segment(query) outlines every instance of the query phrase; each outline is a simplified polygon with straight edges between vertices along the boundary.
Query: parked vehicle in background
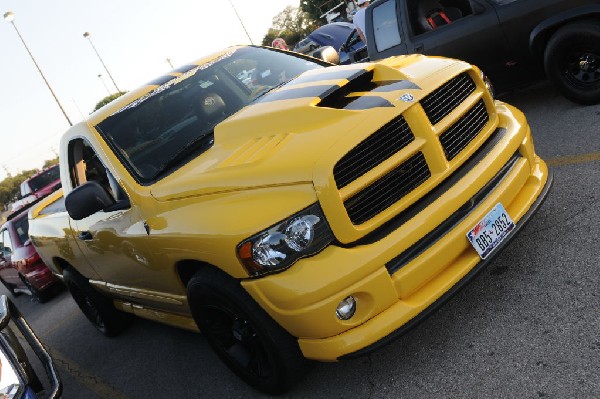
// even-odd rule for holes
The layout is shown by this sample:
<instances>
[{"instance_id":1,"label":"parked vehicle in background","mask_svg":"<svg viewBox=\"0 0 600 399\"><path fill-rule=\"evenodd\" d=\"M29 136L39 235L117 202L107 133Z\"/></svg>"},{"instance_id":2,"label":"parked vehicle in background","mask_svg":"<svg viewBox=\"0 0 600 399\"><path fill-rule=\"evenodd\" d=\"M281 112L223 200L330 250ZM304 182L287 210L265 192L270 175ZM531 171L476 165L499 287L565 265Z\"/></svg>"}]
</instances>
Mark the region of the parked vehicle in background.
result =
<instances>
[{"instance_id":1,"label":"parked vehicle in background","mask_svg":"<svg viewBox=\"0 0 600 399\"><path fill-rule=\"evenodd\" d=\"M20 194L22 198L32 196L35 198L42 198L61 187L59 165L57 164L45 169L25 180L20 186Z\"/></svg>"},{"instance_id":2,"label":"parked vehicle in background","mask_svg":"<svg viewBox=\"0 0 600 399\"><path fill-rule=\"evenodd\" d=\"M60 398L62 391L62 383L55 364L49 353L29 325L13 302L3 294L0 298L0 367L1 371L0 388L0 399L53 399ZM37 374L36 370L45 370L45 376Z\"/></svg>"},{"instance_id":3,"label":"parked vehicle in background","mask_svg":"<svg viewBox=\"0 0 600 399\"><path fill-rule=\"evenodd\" d=\"M29 230L28 211L33 203L8 216L7 220L0 228L0 281L14 296L23 293L27 293L40 302L44 302L49 299L56 284L60 284L60 280L55 277L39 256L28 235Z\"/></svg>"},{"instance_id":4,"label":"parked vehicle in background","mask_svg":"<svg viewBox=\"0 0 600 399\"><path fill-rule=\"evenodd\" d=\"M332 46L337 52L346 41L354 29L354 25L352 23L344 22L334 22L322 26L316 29L312 32L304 39L294 46L293 51L303 54L312 55L314 51L327 46Z\"/></svg>"},{"instance_id":5,"label":"parked vehicle in background","mask_svg":"<svg viewBox=\"0 0 600 399\"><path fill-rule=\"evenodd\" d=\"M495 87L501 91L529 84L547 77L564 96L575 102L583 104L594 104L600 102L600 2L596 0L378 0L370 5L366 13L366 33L368 40L368 54L372 61L392 56L417 53L450 57L464 60L481 68L491 79Z\"/></svg>"},{"instance_id":6,"label":"parked vehicle in background","mask_svg":"<svg viewBox=\"0 0 600 399\"><path fill-rule=\"evenodd\" d=\"M488 263L532 217L548 193L552 179L545 162L536 154L527 120L519 110L493 98L480 70L463 61L419 55L389 58L380 62L338 66L292 52L252 46L232 47L201 59L118 98L68 130L60 141L62 190L53 193L31 209L30 236L43 259L64 280L78 306L98 331L112 336L124 329L131 314L203 333L213 349L231 370L257 389L273 394L287 391L302 377L308 360L332 361L364 355L395 339L437 308ZM256 68L256 80L246 85L240 72Z\"/></svg>"},{"instance_id":7,"label":"parked vehicle in background","mask_svg":"<svg viewBox=\"0 0 600 399\"><path fill-rule=\"evenodd\" d=\"M339 55L340 61L339 63L343 65L352 63L363 62L369 61L367 46L362 40L355 29L353 29L349 36L339 49Z\"/></svg>"}]
</instances>

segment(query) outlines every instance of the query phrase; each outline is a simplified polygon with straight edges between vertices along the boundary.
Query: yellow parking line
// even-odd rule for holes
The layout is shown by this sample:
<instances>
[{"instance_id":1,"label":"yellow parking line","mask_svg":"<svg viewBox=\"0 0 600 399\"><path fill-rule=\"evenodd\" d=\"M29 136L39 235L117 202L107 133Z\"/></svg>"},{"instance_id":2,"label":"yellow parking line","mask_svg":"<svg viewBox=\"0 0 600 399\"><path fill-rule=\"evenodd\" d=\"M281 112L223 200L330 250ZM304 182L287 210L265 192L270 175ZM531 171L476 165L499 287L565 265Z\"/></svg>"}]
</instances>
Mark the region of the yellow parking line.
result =
<instances>
[{"instance_id":1,"label":"yellow parking line","mask_svg":"<svg viewBox=\"0 0 600 399\"><path fill-rule=\"evenodd\" d=\"M82 367L55 349L47 347L48 351L55 362L60 369L65 371L82 384L102 398L121 399L128 399L128 397L105 382L95 375L85 372Z\"/></svg>"},{"instance_id":2,"label":"yellow parking line","mask_svg":"<svg viewBox=\"0 0 600 399\"><path fill-rule=\"evenodd\" d=\"M591 153L581 154L577 155L560 157L546 159L546 163L550 166L561 166L577 164L598 161L600 161L600 152L593 152Z\"/></svg>"}]
</instances>

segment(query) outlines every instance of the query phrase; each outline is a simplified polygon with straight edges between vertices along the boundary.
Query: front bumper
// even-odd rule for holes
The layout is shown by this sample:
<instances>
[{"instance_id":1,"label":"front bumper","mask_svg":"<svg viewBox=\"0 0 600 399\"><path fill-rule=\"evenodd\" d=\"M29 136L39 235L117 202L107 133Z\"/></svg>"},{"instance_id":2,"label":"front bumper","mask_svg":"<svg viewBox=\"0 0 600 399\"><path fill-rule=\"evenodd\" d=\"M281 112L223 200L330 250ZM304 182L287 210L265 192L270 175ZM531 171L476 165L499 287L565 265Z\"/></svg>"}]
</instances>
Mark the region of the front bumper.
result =
<instances>
[{"instance_id":1,"label":"front bumper","mask_svg":"<svg viewBox=\"0 0 600 399\"><path fill-rule=\"evenodd\" d=\"M500 128L505 130L501 138L493 143L493 148L477 161L476 166L461 175L437 197L392 231L354 246L331 246L312 258L303 259L286 272L260 279L245 281L243 285L257 302L281 325L293 335L299 337L298 342L305 357L322 361L334 361L340 358L356 356L377 348L396 338L438 307L488 263L490 256L484 263L468 241L465 234L498 203L502 203L515 222L515 229L493 253L497 254L535 212L547 194L552 180L546 165L534 152L528 125L523 115L513 108L501 105ZM338 303L351 294L357 301L357 312L348 322L339 320L334 316Z\"/></svg>"}]
</instances>

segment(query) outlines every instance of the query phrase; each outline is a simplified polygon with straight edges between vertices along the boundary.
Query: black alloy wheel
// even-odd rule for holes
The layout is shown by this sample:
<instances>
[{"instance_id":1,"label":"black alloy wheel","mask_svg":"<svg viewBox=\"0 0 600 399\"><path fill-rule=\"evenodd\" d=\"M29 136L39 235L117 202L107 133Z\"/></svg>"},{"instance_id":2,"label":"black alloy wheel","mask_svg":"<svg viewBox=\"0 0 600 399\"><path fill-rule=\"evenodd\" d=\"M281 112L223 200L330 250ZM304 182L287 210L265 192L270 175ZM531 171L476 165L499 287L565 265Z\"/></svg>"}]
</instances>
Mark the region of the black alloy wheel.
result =
<instances>
[{"instance_id":1,"label":"black alloy wheel","mask_svg":"<svg viewBox=\"0 0 600 399\"><path fill-rule=\"evenodd\" d=\"M600 80L600 54L594 52L590 49L583 49L579 50L574 50L571 54L566 57L564 69L565 78L573 85L582 88L592 87L599 84Z\"/></svg>"},{"instance_id":2,"label":"black alloy wheel","mask_svg":"<svg viewBox=\"0 0 600 399\"><path fill-rule=\"evenodd\" d=\"M272 319L252 298L239 282L220 270L212 267L206 267L195 274L187 284L189 304L195 321L210 345L224 363L239 377L256 389L269 394L281 394L290 390L305 374L310 362L302 356L297 340Z\"/></svg>"},{"instance_id":3,"label":"black alloy wheel","mask_svg":"<svg viewBox=\"0 0 600 399\"><path fill-rule=\"evenodd\" d=\"M131 315L118 310L114 306L112 300L93 288L87 279L72 268L66 268L63 272L63 279L73 298L86 317L94 326L100 332L109 337L119 334L129 323L131 319Z\"/></svg>"},{"instance_id":4,"label":"black alloy wheel","mask_svg":"<svg viewBox=\"0 0 600 399\"><path fill-rule=\"evenodd\" d=\"M571 23L562 27L554 33L548 42L544 56L544 66L547 77L565 97L577 103L587 105L600 103L600 24L594 21L583 21Z\"/></svg>"},{"instance_id":5,"label":"black alloy wheel","mask_svg":"<svg viewBox=\"0 0 600 399\"><path fill-rule=\"evenodd\" d=\"M240 314L233 310L221 304L207 305L202 306L203 323L204 327L202 331L210 341L215 343L215 348L220 355L227 357L238 366L240 370L250 378L255 379L267 379L273 375L273 365L266 349L266 344L257 333L250 321Z\"/></svg>"}]
</instances>

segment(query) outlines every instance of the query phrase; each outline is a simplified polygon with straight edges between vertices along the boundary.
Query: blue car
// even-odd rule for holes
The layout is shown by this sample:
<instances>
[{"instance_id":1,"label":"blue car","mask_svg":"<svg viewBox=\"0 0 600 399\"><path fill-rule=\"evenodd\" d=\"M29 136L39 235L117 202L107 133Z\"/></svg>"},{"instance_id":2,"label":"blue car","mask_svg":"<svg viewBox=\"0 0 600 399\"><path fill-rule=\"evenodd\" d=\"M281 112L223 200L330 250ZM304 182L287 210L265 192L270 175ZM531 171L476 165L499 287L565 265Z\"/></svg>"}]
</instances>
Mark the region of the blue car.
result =
<instances>
[{"instance_id":1,"label":"blue car","mask_svg":"<svg viewBox=\"0 0 600 399\"><path fill-rule=\"evenodd\" d=\"M358 35L352 23L344 22L334 22L329 24L319 27L296 45L293 50L300 53L311 55L318 49L325 46L331 46L340 53L340 64L348 64L360 61L367 57L367 52L366 47Z\"/></svg>"}]
</instances>

